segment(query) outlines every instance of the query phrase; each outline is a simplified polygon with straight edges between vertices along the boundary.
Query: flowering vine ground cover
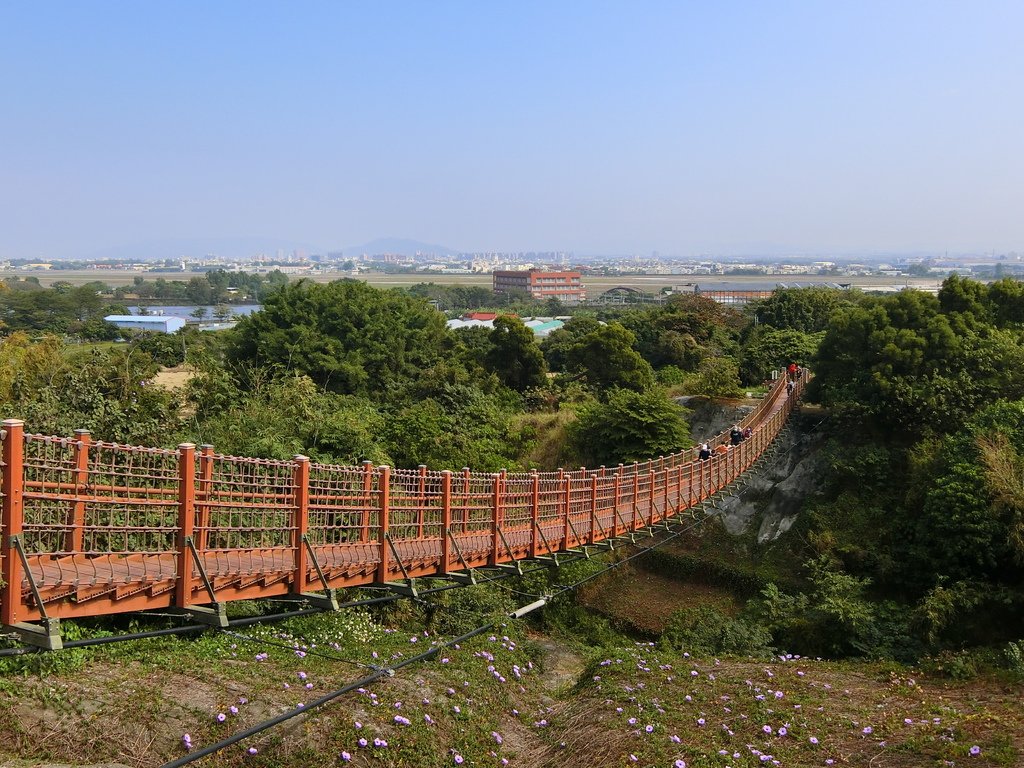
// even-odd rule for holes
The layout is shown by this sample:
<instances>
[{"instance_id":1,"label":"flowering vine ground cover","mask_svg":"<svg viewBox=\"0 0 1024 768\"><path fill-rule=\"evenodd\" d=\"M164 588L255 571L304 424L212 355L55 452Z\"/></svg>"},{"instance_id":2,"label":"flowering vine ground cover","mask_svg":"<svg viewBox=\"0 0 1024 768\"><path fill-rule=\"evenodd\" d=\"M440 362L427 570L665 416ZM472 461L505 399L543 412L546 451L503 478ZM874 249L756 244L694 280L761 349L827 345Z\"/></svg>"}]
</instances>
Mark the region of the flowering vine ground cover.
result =
<instances>
[{"instance_id":1,"label":"flowering vine ground cover","mask_svg":"<svg viewBox=\"0 0 1024 768\"><path fill-rule=\"evenodd\" d=\"M1013 766L1024 756L1024 716L1020 687L991 681L945 684L890 665L833 663L782 656L764 660L696 658L644 644L576 651L586 662L575 684L553 691L543 654L522 623L509 623L329 705L231 747L200 765L297 767L314 765L391 766L662 766L666 768L745 766ZM442 640L424 626L384 626L365 612L351 611L192 639L165 638L97 648L52 658L65 666L4 675L0 705L0 742L4 757L152 765L208 745L283 711L301 709L321 695L365 675L370 666L389 666Z\"/></svg>"}]
</instances>

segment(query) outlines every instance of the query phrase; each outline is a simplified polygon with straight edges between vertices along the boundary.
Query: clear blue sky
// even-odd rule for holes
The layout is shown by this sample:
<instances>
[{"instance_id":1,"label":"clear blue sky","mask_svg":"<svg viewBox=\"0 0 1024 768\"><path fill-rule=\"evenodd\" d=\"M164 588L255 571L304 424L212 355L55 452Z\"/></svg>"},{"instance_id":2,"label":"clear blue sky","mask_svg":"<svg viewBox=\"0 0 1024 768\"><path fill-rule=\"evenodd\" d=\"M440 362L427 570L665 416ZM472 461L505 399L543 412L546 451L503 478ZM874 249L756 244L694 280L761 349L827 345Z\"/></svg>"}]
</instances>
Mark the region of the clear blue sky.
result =
<instances>
[{"instance_id":1,"label":"clear blue sky","mask_svg":"<svg viewBox=\"0 0 1024 768\"><path fill-rule=\"evenodd\" d=\"M905 251L1024 251L1024 4L1020 0L737 2L315 2L123 2L0 0L0 257L78 257L110 246L169 238L261 237L290 239L330 250L384 236L408 237L465 250L570 250L581 254Z\"/></svg>"}]
</instances>

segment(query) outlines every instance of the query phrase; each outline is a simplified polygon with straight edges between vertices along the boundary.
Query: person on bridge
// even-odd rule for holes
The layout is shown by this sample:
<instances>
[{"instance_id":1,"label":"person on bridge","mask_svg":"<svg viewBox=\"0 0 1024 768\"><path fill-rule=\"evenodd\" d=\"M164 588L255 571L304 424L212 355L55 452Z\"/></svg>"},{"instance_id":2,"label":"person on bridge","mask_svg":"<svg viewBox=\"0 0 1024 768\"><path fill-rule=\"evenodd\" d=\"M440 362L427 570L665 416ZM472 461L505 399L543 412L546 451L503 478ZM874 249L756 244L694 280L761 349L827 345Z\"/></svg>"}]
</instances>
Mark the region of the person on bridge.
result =
<instances>
[{"instance_id":1,"label":"person on bridge","mask_svg":"<svg viewBox=\"0 0 1024 768\"><path fill-rule=\"evenodd\" d=\"M791 382L796 379L797 369L797 365L794 363L790 363L788 367L788 376Z\"/></svg>"},{"instance_id":2,"label":"person on bridge","mask_svg":"<svg viewBox=\"0 0 1024 768\"><path fill-rule=\"evenodd\" d=\"M791 395L793 391L794 387L794 382L791 380L787 382L787 395Z\"/></svg>"},{"instance_id":3,"label":"person on bridge","mask_svg":"<svg viewBox=\"0 0 1024 768\"><path fill-rule=\"evenodd\" d=\"M712 455L710 448L708 443L703 443L700 448L698 455L698 459L701 461L705 461L710 459Z\"/></svg>"},{"instance_id":4,"label":"person on bridge","mask_svg":"<svg viewBox=\"0 0 1024 768\"><path fill-rule=\"evenodd\" d=\"M743 439L743 433L738 426L739 425L734 425L730 431L730 441L733 446L739 445Z\"/></svg>"},{"instance_id":5,"label":"person on bridge","mask_svg":"<svg viewBox=\"0 0 1024 768\"><path fill-rule=\"evenodd\" d=\"M715 453L719 455L723 455L727 454L729 450L729 446L725 443L720 443L715 449Z\"/></svg>"}]
</instances>

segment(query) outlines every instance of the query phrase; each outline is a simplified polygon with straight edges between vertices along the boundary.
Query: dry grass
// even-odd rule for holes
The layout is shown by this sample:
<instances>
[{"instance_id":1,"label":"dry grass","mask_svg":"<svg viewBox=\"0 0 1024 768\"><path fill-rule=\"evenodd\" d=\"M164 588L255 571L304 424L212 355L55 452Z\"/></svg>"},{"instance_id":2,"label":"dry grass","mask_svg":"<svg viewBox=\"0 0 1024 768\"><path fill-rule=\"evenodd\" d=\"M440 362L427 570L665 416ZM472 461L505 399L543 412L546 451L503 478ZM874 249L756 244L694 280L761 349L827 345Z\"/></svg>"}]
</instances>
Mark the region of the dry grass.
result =
<instances>
[{"instance_id":1,"label":"dry grass","mask_svg":"<svg viewBox=\"0 0 1024 768\"><path fill-rule=\"evenodd\" d=\"M740 607L737 601L727 590L711 586L689 583L655 574L628 565L618 569L614 574L597 580L579 594L580 603L626 625L653 636L660 634L675 611L698 605L710 605L726 615L734 615Z\"/></svg>"},{"instance_id":2,"label":"dry grass","mask_svg":"<svg viewBox=\"0 0 1024 768\"><path fill-rule=\"evenodd\" d=\"M170 390L184 388L195 375L195 371L189 367L183 366L170 368L166 367L161 369L153 378L153 383L157 386Z\"/></svg>"},{"instance_id":3,"label":"dry grass","mask_svg":"<svg viewBox=\"0 0 1024 768\"><path fill-rule=\"evenodd\" d=\"M521 459L523 464L543 470L552 470L562 467L566 467L569 462L565 447L567 425L575 419L575 413L569 410L560 410L553 413L528 413L518 417L520 429L531 428L536 436L532 447L528 454Z\"/></svg>"}]
</instances>

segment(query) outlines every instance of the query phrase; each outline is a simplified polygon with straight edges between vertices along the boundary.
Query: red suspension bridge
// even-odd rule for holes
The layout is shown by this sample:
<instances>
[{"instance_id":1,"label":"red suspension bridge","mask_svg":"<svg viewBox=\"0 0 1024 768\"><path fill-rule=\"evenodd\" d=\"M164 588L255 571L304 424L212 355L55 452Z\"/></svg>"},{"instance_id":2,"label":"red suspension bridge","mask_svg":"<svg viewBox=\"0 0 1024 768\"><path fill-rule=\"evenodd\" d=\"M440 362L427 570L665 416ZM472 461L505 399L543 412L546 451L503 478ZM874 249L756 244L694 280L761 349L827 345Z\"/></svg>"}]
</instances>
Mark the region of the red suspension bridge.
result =
<instances>
[{"instance_id":1,"label":"red suspension bridge","mask_svg":"<svg viewBox=\"0 0 1024 768\"><path fill-rule=\"evenodd\" d=\"M225 601L293 595L325 607L337 607L334 589L375 584L415 594L415 578L441 577L473 583L476 568L517 569L523 559L555 559L560 552L576 552L663 523L725 489L759 459L783 427L804 383L799 379L790 394L783 376L739 426L752 430L748 439L702 462L689 450L637 464L558 472L494 473L394 469L365 462L361 467L318 464L301 455L287 461L221 455L210 446L181 445L171 450L94 441L86 430L70 438L26 433L20 420L3 421L0 622L31 644L60 648L59 619L154 609L176 609L215 625L226 626ZM718 436L710 446L728 445L728 436Z\"/></svg>"}]
</instances>

